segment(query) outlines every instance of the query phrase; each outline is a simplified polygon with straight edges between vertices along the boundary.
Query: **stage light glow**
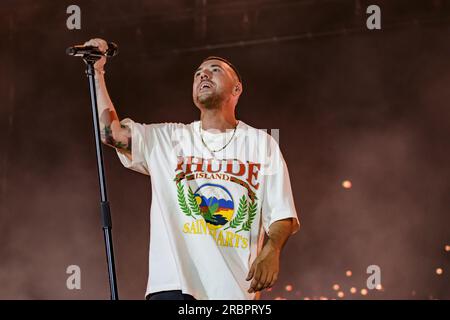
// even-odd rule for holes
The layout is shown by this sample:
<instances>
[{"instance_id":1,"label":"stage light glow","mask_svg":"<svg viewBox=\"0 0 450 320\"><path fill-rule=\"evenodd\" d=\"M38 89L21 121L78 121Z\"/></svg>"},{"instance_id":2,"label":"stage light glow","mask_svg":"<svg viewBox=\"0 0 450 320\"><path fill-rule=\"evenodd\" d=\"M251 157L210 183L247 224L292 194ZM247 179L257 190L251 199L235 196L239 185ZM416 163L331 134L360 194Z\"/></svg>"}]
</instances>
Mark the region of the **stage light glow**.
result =
<instances>
[{"instance_id":1,"label":"stage light glow","mask_svg":"<svg viewBox=\"0 0 450 320\"><path fill-rule=\"evenodd\" d=\"M436 270L436 274L441 275L443 274L443 269L441 268L437 268Z\"/></svg>"},{"instance_id":2,"label":"stage light glow","mask_svg":"<svg viewBox=\"0 0 450 320\"><path fill-rule=\"evenodd\" d=\"M377 284L379 285L376 285L376 289L379 290L383 290L383 286L381 284Z\"/></svg>"},{"instance_id":3,"label":"stage light glow","mask_svg":"<svg viewBox=\"0 0 450 320\"><path fill-rule=\"evenodd\" d=\"M338 289L339 291L340 286L338 284L334 284L333 286L333 290L337 291Z\"/></svg>"},{"instance_id":4,"label":"stage light glow","mask_svg":"<svg viewBox=\"0 0 450 320\"><path fill-rule=\"evenodd\" d=\"M291 292L293 290L293 286L289 284L290 285L286 285L285 288L286 291Z\"/></svg>"},{"instance_id":5,"label":"stage light glow","mask_svg":"<svg viewBox=\"0 0 450 320\"><path fill-rule=\"evenodd\" d=\"M446 252L450 252L450 245L445 245L445 250Z\"/></svg>"},{"instance_id":6,"label":"stage light glow","mask_svg":"<svg viewBox=\"0 0 450 320\"><path fill-rule=\"evenodd\" d=\"M357 290L355 287L351 287L353 288L350 288L350 292L353 294L354 294L358 291Z\"/></svg>"},{"instance_id":7,"label":"stage light glow","mask_svg":"<svg viewBox=\"0 0 450 320\"><path fill-rule=\"evenodd\" d=\"M350 189L352 186L352 185L351 181L347 180L343 180L345 181L342 181L342 187L346 189Z\"/></svg>"},{"instance_id":8,"label":"stage light glow","mask_svg":"<svg viewBox=\"0 0 450 320\"><path fill-rule=\"evenodd\" d=\"M343 291L339 291L337 294L337 295L339 298L343 298L344 296L344 292Z\"/></svg>"},{"instance_id":9,"label":"stage light glow","mask_svg":"<svg viewBox=\"0 0 450 320\"><path fill-rule=\"evenodd\" d=\"M361 295L366 296L368 294L368 290L366 289L361 289Z\"/></svg>"},{"instance_id":10,"label":"stage light glow","mask_svg":"<svg viewBox=\"0 0 450 320\"><path fill-rule=\"evenodd\" d=\"M346 276L349 277L353 276L352 275L352 271L351 270L347 270L346 272Z\"/></svg>"}]
</instances>

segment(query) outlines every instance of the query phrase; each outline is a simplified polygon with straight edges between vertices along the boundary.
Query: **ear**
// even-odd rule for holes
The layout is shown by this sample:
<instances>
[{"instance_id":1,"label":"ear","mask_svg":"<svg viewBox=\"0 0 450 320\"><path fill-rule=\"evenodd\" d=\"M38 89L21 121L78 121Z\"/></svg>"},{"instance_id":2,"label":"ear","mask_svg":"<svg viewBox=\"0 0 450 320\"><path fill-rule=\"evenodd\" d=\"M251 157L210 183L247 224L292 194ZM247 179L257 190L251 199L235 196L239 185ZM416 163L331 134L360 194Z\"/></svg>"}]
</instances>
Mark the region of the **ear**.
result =
<instances>
[{"instance_id":1,"label":"ear","mask_svg":"<svg viewBox=\"0 0 450 320\"><path fill-rule=\"evenodd\" d=\"M241 94L243 89L242 88L242 84L239 82L238 82L234 85L233 90L233 95L238 96Z\"/></svg>"}]
</instances>

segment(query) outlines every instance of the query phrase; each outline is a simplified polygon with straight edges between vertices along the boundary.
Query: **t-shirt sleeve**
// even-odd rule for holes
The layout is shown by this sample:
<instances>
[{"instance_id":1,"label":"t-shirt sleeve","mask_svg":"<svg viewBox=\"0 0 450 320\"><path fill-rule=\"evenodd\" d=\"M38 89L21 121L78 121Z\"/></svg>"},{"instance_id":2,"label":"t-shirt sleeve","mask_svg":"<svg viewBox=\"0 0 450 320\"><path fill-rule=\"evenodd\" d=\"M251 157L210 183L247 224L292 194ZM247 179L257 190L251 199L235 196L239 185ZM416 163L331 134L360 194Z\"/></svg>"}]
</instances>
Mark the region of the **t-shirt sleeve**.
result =
<instances>
[{"instance_id":1,"label":"t-shirt sleeve","mask_svg":"<svg viewBox=\"0 0 450 320\"><path fill-rule=\"evenodd\" d=\"M152 125L142 124L135 122L129 118L126 118L120 121L121 125L127 126L131 131L131 143L132 161L123 153L118 149L116 149L117 154L121 162L125 167L143 174L149 175L148 159L155 143L156 137Z\"/></svg>"},{"instance_id":2,"label":"t-shirt sleeve","mask_svg":"<svg viewBox=\"0 0 450 320\"><path fill-rule=\"evenodd\" d=\"M268 141L267 153L265 157L265 163L263 163L264 168L263 172L264 176L264 196L262 204L262 223L266 233L268 233L271 224L279 220L290 218L294 218L294 223L292 231L292 234L296 233L300 226L294 202L289 175L287 166L280 149L277 143L270 135Z\"/></svg>"}]
</instances>

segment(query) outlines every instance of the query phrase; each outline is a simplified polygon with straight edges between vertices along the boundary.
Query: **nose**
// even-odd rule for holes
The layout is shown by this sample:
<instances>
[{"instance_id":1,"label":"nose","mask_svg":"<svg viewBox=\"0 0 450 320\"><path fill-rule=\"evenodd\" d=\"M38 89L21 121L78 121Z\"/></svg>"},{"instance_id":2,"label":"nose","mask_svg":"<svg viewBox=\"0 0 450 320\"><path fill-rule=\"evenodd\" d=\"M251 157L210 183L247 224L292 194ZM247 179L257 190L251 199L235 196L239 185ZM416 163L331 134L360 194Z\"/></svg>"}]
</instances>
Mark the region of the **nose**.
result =
<instances>
[{"instance_id":1,"label":"nose","mask_svg":"<svg viewBox=\"0 0 450 320\"><path fill-rule=\"evenodd\" d=\"M200 77L201 80L206 80L210 79L210 75L208 75L208 73L204 71L202 71Z\"/></svg>"}]
</instances>

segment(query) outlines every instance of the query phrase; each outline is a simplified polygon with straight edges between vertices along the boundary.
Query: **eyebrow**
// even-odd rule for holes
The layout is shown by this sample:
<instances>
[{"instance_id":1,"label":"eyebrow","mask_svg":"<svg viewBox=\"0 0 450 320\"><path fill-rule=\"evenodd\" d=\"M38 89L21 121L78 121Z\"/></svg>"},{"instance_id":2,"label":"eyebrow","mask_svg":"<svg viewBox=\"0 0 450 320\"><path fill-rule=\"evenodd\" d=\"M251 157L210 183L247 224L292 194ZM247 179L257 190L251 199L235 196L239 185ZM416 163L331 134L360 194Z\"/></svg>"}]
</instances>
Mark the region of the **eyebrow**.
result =
<instances>
[{"instance_id":1,"label":"eyebrow","mask_svg":"<svg viewBox=\"0 0 450 320\"><path fill-rule=\"evenodd\" d=\"M219 66L221 65L213 64L215 65L210 65L210 67L218 67L222 69L223 70L224 70L223 67ZM195 74L199 71L203 69L204 68L200 67L193 73Z\"/></svg>"}]
</instances>

